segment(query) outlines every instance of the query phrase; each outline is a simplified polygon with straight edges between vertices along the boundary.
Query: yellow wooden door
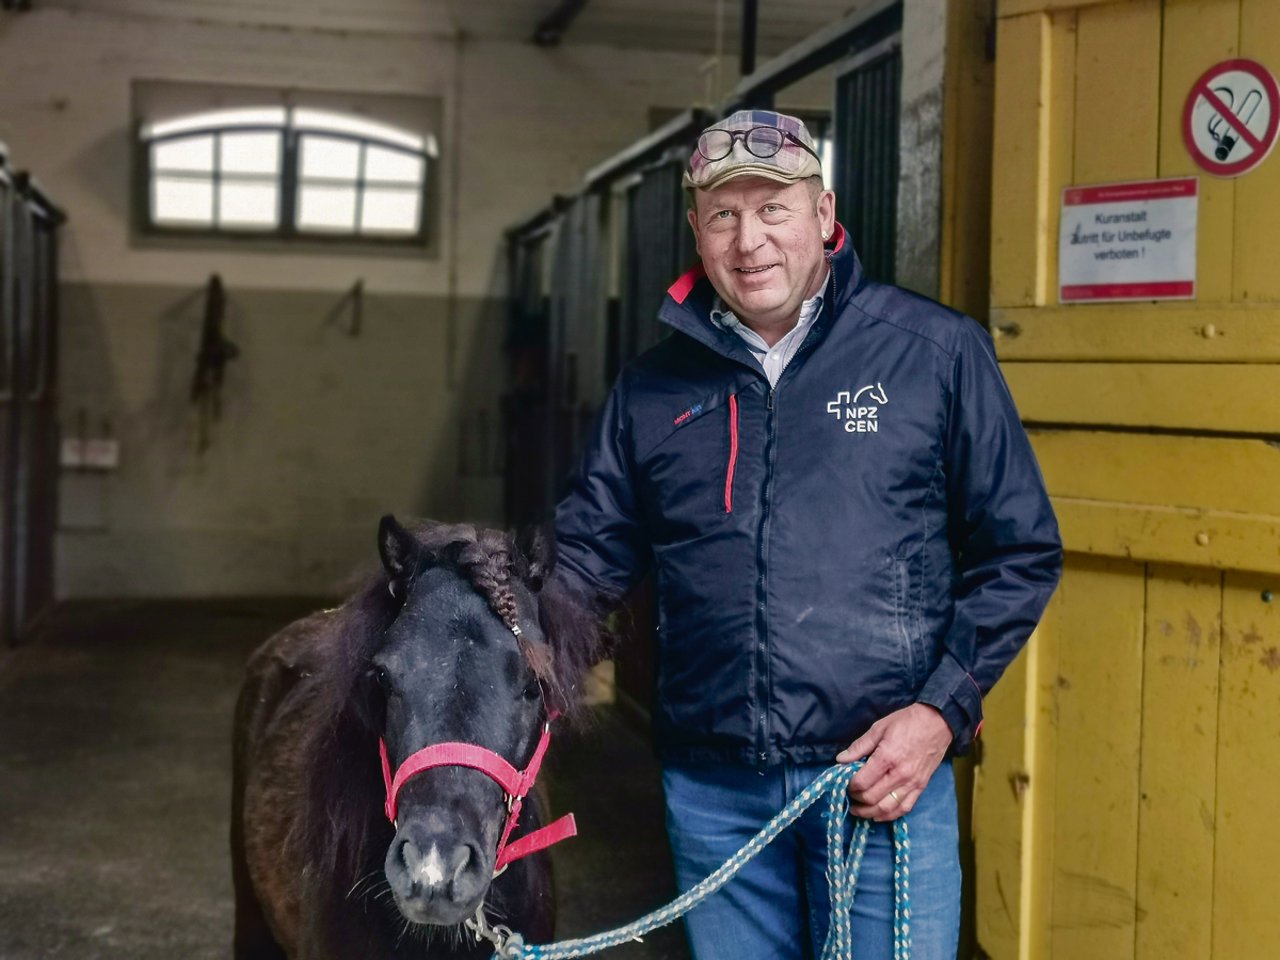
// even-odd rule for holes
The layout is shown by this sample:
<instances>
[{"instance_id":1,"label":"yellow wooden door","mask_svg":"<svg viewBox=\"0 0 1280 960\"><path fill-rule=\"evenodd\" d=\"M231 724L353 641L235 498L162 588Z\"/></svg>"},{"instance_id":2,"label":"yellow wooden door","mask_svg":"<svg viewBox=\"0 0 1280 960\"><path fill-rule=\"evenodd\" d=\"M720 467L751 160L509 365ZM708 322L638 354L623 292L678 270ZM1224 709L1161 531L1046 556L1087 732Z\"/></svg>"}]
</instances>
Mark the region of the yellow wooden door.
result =
<instances>
[{"instance_id":1,"label":"yellow wooden door","mask_svg":"<svg viewBox=\"0 0 1280 960\"><path fill-rule=\"evenodd\" d=\"M1270 812L1280 785L1280 226L1280 154L1238 180L1217 180L1198 170L1182 143L1180 121L1187 93L1207 67L1231 57L1250 57L1280 73L1280 3L1275 0L1000 0L998 7L991 226L991 324L1005 372L1032 438L1058 514L1068 555L1061 586L1032 642L990 697L974 785L978 945L992 958L1263 960L1280 957L1280 830ZM1064 186L1198 175L1197 299L1182 303L1063 305L1057 302L1058 220Z\"/></svg>"}]
</instances>

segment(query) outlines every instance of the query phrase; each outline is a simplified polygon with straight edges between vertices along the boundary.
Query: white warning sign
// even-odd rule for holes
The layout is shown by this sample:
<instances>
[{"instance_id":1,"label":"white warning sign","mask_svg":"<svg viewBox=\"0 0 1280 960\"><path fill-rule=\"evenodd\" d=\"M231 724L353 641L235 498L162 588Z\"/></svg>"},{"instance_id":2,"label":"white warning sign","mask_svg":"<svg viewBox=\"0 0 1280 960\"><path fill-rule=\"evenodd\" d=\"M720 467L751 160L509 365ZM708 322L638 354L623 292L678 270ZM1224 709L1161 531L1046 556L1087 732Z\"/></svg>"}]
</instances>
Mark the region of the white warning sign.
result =
<instances>
[{"instance_id":1,"label":"white warning sign","mask_svg":"<svg viewBox=\"0 0 1280 960\"><path fill-rule=\"evenodd\" d=\"M1059 303L1137 300L1188 299L1195 298L1198 180L1192 177L1161 180L1067 187L1063 192L1059 244Z\"/></svg>"},{"instance_id":2,"label":"white warning sign","mask_svg":"<svg viewBox=\"0 0 1280 960\"><path fill-rule=\"evenodd\" d=\"M1183 111L1183 137L1186 147L1198 166L1217 177L1236 177L1251 171L1264 161L1275 144L1280 126L1280 88L1271 72L1256 60L1232 59L1213 66L1203 74L1190 91Z\"/></svg>"}]
</instances>

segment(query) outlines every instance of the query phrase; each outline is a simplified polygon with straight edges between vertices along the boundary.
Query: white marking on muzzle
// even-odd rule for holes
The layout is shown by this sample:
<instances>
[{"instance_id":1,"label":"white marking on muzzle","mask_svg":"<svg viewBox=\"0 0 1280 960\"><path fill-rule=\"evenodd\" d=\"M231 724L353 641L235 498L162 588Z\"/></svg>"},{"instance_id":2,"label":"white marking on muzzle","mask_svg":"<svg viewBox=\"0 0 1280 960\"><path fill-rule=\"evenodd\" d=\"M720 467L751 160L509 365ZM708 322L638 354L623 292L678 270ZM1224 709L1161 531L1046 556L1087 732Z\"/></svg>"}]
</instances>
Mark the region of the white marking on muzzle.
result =
<instances>
[{"instance_id":1,"label":"white marking on muzzle","mask_svg":"<svg viewBox=\"0 0 1280 960\"><path fill-rule=\"evenodd\" d=\"M436 886L442 883L445 878L443 861L437 845L432 844L427 856L419 865L419 877L426 884L430 886Z\"/></svg>"}]
</instances>

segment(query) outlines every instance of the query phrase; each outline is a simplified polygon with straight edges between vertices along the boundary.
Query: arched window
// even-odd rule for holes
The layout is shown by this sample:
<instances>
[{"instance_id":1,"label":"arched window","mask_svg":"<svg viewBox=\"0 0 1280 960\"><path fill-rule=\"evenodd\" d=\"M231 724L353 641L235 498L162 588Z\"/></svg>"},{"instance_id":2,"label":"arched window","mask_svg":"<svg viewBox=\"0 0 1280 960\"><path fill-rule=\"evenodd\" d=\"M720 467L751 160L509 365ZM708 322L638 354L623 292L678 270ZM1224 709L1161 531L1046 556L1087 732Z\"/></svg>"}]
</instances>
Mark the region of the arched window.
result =
<instances>
[{"instance_id":1,"label":"arched window","mask_svg":"<svg viewBox=\"0 0 1280 960\"><path fill-rule=\"evenodd\" d=\"M149 232L223 234L427 242L429 184L438 149L434 138L356 116L309 108L261 107L211 111L142 126L140 133L146 185L145 225Z\"/></svg>"}]
</instances>

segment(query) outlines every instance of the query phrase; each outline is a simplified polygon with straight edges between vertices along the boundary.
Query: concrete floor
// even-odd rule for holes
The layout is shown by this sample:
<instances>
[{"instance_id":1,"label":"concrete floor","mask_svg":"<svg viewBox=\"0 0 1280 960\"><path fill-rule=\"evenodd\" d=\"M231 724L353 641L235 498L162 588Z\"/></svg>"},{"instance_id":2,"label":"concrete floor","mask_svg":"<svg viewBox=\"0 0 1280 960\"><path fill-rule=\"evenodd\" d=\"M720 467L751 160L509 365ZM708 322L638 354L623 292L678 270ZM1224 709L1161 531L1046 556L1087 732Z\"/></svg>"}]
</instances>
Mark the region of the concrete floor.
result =
<instances>
[{"instance_id":1,"label":"concrete floor","mask_svg":"<svg viewBox=\"0 0 1280 960\"><path fill-rule=\"evenodd\" d=\"M83 604L63 607L32 643L0 654L0 959L9 960L128 958L132 960L211 960L229 957L232 904L227 848L231 715L244 657L269 632L310 608L294 602L245 601L202 604L154 603ZM662 829L657 769L642 738L609 707L600 707L589 732L554 743L547 767L554 808L576 812L580 836L555 848L562 937L581 936L628 922L671 897L670 864ZM687 955L681 931L671 928L608 954L619 960L683 960Z\"/></svg>"}]
</instances>

